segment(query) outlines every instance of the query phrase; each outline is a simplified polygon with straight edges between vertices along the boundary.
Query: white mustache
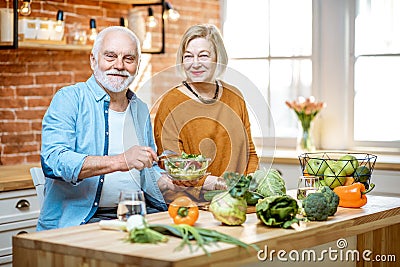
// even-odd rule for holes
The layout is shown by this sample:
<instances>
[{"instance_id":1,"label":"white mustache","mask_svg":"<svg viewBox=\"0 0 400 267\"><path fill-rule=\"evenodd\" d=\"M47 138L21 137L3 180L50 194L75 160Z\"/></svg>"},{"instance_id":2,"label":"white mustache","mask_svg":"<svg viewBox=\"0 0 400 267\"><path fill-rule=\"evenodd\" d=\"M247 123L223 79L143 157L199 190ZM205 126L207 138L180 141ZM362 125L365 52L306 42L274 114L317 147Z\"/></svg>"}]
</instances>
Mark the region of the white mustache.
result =
<instances>
[{"instance_id":1,"label":"white mustache","mask_svg":"<svg viewBox=\"0 0 400 267\"><path fill-rule=\"evenodd\" d=\"M105 71L105 74L108 75L117 75L126 76L130 76L130 73L128 71L124 70L124 71L113 70L112 70Z\"/></svg>"}]
</instances>

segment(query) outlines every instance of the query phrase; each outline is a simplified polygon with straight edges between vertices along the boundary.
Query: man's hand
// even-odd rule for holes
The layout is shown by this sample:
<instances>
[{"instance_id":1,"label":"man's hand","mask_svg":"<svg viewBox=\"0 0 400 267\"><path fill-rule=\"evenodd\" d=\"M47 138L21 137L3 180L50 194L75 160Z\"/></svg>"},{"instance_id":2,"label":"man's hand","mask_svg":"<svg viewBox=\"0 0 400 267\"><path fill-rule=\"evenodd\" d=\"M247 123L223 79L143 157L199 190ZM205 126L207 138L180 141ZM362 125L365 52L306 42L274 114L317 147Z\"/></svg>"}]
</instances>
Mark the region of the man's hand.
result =
<instances>
[{"instance_id":1,"label":"man's hand","mask_svg":"<svg viewBox=\"0 0 400 267\"><path fill-rule=\"evenodd\" d=\"M150 147L140 146L134 146L130 148L123 154L123 155L125 159L127 166L129 170L134 168L138 170L141 170L145 168L149 168L153 166L153 162L158 160L157 155L155 151Z\"/></svg>"},{"instance_id":2,"label":"man's hand","mask_svg":"<svg viewBox=\"0 0 400 267\"><path fill-rule=\"evenodd\" d=\"M153 166L153 162L157 160L157 156L155 152L149 147L141 146L133 146L124 153L116 155L110 156L87 156L84 162L80 173L78 178L83 179L99 175L111 173L117 171L128 171L134 168L138 170L141 170L147 167L148 168Z\"/></svg>"}]
</instances>

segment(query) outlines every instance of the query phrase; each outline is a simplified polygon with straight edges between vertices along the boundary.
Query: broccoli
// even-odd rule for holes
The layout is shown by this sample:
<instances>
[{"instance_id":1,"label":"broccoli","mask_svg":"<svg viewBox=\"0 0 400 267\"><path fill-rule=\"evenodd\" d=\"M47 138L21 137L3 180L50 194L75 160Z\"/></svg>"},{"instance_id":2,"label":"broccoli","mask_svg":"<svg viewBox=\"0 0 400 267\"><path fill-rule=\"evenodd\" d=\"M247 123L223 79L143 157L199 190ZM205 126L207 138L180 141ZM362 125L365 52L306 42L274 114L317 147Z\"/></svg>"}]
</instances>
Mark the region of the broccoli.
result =
<instances>
[{"instance_id":1,"label":"broccoli","mask_svg":"<svg viewBox=\"0 0 400 267\"><path fill-rule=\"evenodd\" d=\"M339 196L332 190L331 190L329 186L321 186L317 192L322 193L324 194L327 200L329 208L329 216L333 216L336 212L339 204Z\"/></svg>"},{"instance_id":2,"label":"broccoli","mask_svg":"<svg viewBox=\"0 0 400 267\"><path fill-rule=\"evenodd\" d=\"M324 194L316 192L317 193L312 193L307 196L302 202L305 214L306 214L307 219L308 219L312 221L322 221L327 220L327 219L329 215L329 205L327 200Z\"/></svg>"}]
</instances>

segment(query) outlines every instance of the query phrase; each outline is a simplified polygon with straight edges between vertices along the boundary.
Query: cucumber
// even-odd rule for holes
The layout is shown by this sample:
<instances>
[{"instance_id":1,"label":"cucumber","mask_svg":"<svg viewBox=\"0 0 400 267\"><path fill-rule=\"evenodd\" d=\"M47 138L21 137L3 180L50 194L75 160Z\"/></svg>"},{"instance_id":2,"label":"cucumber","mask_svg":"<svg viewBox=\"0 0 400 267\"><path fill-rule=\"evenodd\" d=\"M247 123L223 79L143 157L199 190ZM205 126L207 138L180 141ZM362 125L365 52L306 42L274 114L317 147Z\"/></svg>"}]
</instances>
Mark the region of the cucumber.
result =
<instances>
[{"instance_id":1,"label":"cucumber","mask_svg":"<svg viewBox=\"0 0 400 267\"><path fill-rule=\"evenodd\" d=\"M214 196L220 193L227 192L227 190L214 190L210 191L206 191L204 194L204 199L207 201L211 201Z\"/></svg>"}]
</instances>

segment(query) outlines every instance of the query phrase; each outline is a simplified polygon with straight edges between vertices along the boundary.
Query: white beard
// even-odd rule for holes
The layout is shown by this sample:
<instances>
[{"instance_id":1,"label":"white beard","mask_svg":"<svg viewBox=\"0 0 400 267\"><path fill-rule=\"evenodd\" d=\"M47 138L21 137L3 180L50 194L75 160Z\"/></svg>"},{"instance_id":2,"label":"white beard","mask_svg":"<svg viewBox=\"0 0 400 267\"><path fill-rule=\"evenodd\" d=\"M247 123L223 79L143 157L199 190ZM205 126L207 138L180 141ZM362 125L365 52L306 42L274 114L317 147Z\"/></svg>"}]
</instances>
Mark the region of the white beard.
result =
<instances>
[{"instance_id":1,"label":"white beard","mask_svg":"<svg viewBox=\"0 0 400 267\"><path fill-rule=\"evenodd\" d=\"M104 72L99 69L97 65L96 64L94 71L94 75L95 77L99 82L101 84L108 90L115 93L121 92L125 90L134 80L136 76L136 73L135 75L131 75L128 71L124 70L125 71L112 70L104 71ZM127 77L126 79L121 79L123 78L119 77L108 76L108 74L116 74L123 75Z\"/></svg>"}]
</instances>

